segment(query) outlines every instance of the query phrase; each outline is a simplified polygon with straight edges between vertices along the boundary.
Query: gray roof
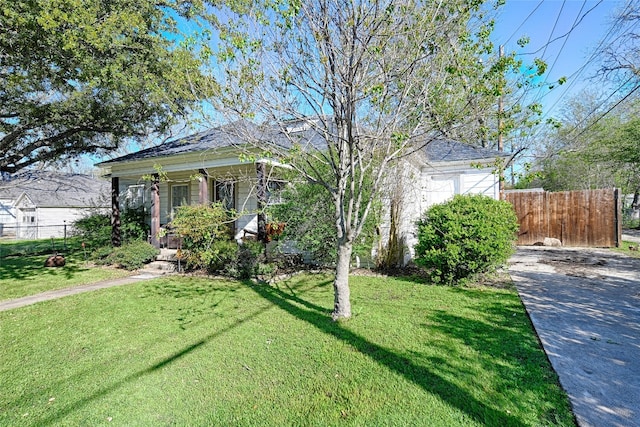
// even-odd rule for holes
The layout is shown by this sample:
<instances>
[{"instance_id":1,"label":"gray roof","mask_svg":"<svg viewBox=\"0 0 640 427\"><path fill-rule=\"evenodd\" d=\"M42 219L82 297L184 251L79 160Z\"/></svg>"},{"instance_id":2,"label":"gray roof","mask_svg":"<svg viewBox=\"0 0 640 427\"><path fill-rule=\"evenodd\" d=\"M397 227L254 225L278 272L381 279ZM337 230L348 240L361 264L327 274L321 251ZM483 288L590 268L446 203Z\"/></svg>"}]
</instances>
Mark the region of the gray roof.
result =
<instances>
[{"instance_id":1,"label":"gray roof","mask_svg":"<svg viewBox=\"0 0 640 427\"><path fill-rule=\"evenodd\" d=\"M256 125L246 121L238 121L170 141L156 146L99 163L96 166L102 166L117 162L133 161L184 154L202 152L216 149L234 147L240 148L254 145L258 142L263 145L281 149L287 149L291 147L291 138L286 136L282 130L274 126L269 127ZM318 148L324 144L319 133L311 129L305 129L295 134L297 139Z\"/></svg>"},{"instance_id":2,"label":"gray roof","mask_svg":"<svg viewBox=\"0 0 640 427\"><path fill-rule=\"evenodd\" d=\"M164 143L156 146L99 163L98 167L118 162L135 161L191 153L202 152L216 149L232 147L242 147L256 142L279 149L287 149L291 147L292 135L300 142L318 149L326 148L326 142L317 128L322 125L322 121L316 119L315 127L304 125L315 121L311 118L309 122L299 120L286 122L282 125L290 129L298 126L300 130L286 133L277 126L259 126L246 121L239 121L228 124ZM455 141L436 139L427 144L424 151L429 162L470 161L504 156L504 153Z\"/></svg>"},{"instance_id":3,"label":"gray roof","mask_svg":"<svg viewBox=\"0 0 640 427\"><path fill-rule=\"evenodd\" d=\"M61 173L49 171L25 171L11 176L9 180L0 181L0 199L16 200L23 194L27 195L34 204L39 207L99 207L109 206L110 184L109 182L86 175Z\"/></svg>"},{"instance_id":4,"label":"gray roof","mask_svg":"<svg viewBox=\"0 0 640 427\"><path fill-rule=\"evenodd\" d=\"M508 154L487 148L472 145L456 141L438 139L432 141L426 145L425 150L427 161L434 162L475 161L473 160L492 159L508 156Z\"/></svg>"},{"instance_id":5,"label":"gray roof","mask_svg":"<svg viewBox=\"0 0 640 427\"><path fill-rule=\"evenodd\" d=\"M117 162L141 160L146 159L211 150L217 148L231 147L239 145L243 143L239 136L239 131L232 132L233 128L232 125L227 125L218 127L164 143L157 146L146 149L103 162L98 164L99 166Z\"/></svg>"}]
</instances>

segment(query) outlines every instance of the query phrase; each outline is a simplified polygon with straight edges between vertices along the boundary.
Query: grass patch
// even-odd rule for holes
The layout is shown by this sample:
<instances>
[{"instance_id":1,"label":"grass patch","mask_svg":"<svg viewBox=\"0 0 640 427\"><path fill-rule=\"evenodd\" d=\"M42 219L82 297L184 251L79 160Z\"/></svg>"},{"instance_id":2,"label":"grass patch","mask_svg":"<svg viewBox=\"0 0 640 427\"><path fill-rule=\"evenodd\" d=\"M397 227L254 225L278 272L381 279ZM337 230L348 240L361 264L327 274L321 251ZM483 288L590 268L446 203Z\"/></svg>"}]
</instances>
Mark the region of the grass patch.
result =
<instances>
[{"instance_id":1,"label":"grass patch","mask_svg":"<svg viewBox=\"0 0 640 427\"><path fill-rule=\"evenodd\" d=\"M47 253L51 254L57 251L64 253L65 251L65 244L64 239L57 238L53 239L23 240L16 241L14 240L0 240L0 258L22 255L26 255L43 254ZM77 245L76 241L71 239L67 239L67 250Z\"/></svg>"},{"instance_id":2,"label":"grass patch","mask_svg":"<svg viewBox=\"0 0 640 427\"><path fill-rule=\"evenodd\" d=\"M32 295L51 290L98 282L104 280L125 277L131 273L110 267L96 267L74 256L66 256L66 266L55 268L44 268L44 262L49 255L30 255L28 256L16 256L0 258L0 301Z\"/></svg>"},{"instance_id":3,"label":"grass patch","mask_svg":"<svg viewBox=\"0 0 640 427\"><path fill-rule=\"evenodd\" d=\"M628 255L633 257L640 258L640 251L636 250L631 250L630 247L637 248L640 246L636 243L627 241L623 241L620 247L616 248L612 248L614 251Z\"/></svg>"},{"instance_id":4,"label":"grass patch","mask_svg":"<svg viewBox=\"0 0 640 427\"><path fill-rule=\"evenodd\" d=\"M568 402L539 344L517 294L513 290L428 286L407 280L375 277L352 277L353 320L334 324L329 317L333 300L331 281L329 277L302 275L274 286L191 277L171 277L74 296L0 313L0 383L0 425L24 426L37 425L213 425L396 426L415 425L442 426L503 426L574 425Z\"/></svg>"}]
</instances>

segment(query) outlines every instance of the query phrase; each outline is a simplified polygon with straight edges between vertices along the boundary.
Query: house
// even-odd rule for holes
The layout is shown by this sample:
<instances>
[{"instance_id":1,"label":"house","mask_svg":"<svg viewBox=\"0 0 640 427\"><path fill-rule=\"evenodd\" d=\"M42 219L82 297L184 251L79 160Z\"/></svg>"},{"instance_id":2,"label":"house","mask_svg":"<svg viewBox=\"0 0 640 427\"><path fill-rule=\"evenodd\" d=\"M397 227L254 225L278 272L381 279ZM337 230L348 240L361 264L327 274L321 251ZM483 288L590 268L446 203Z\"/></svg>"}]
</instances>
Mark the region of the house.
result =
<instances>
[{"instance_id":1,"label":"house","mask_svg":"<svg viewBox=\"0 0 640 427\"><path fill-rule=\"evenodd\" d=\"M0 224L2 224L2 236L10 236L22 239L32 239L56 237L63 237L66 229L76 220L96 210L108 210L110 206L108 195L110 190L109 182L86 175L61 173L50 171L34 171L28 170L14 175L3 175L0 185Z\"/></svg>"},{"instance_id":2,"label":"house","mask_svg":"<svg viewBox=\"0 0 640 427\"><path fill-rule=\"evenodd\" d=\"M235 239L241 239L248 234L260 234L264 217L261 218L262 207L269 202L268 193L277 191L283 184L278 178L278 170L282 166L259 150L246 151L247 144L242 134L286 149L292 138L283 138L280 132L244 123L231 123L97 164L111 179L113 212L114 218L119 218L120 210L129 206L144 206L150 213L152 243L159 247L158 233L164 225L170 222L178 206L185 204L204 204L216 201L241 213L234 225ZM498 198L498 179L493 173L493 165L500 153L451 141L437 140L431 142L423 149L404 160L397 173L393 173L394 183L390 180L383 199L387 207L387 214L391 215L392 199L397 199L393 204L395 213L402 211L396 235L401 236L403 246L403 264L411 258L415 236L415 222L428 206L445 200L456 194L479 193ZM289 134L297 134L297 140L317 148L327 147L319 132L301 125L288 128ZM382 241L387 241L391 227L389 221L381 227ZM119 239L118 229L114 227L114 243Z\"/></svg>"}]
</instances>

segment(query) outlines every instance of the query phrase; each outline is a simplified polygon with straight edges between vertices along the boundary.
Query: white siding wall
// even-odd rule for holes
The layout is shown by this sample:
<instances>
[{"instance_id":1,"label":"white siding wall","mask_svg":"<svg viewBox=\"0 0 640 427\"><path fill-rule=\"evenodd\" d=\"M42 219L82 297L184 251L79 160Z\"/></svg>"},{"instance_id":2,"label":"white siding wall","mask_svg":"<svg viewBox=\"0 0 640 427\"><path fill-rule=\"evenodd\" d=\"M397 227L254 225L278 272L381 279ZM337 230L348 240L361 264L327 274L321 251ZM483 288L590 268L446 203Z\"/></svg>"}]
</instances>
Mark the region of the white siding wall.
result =
<instances>
[{"instance_id":1,"label":"white siding wall","mask_svg":"<svg viewBox=\"0 0 640 427\"><path fill-rule=\"evenodd\" d=\"M483 194L497 199L499 194L497 177L491 173L491 169L477 169L462 165L457 168L450 167L445 169L439 169L425 168L420 170L408 162L403 165L402 170L393 173L393 182L388 183L388 195L383 198L383 219L380 227L382 244L387 245L390 226L390 203L394 191L402 190L402 205L401 218L398 231L400 235L401 242L404 247L404 264L408 263L415 255L414 247L417 242L417 236L416 223L424 212L432 205L450 200L455 194Z\"/></svg>"},{"instance_id":2,"label":"white siding wall","mask_svg":"<svg viewBox=\"0 0 640 427\"><path fill-rule=\"evenodd\" d=\"M478 170L473 172L462 174L460 182L460 194L482 194L497 199L499 198L499 187L497 177L489 170Z\"/></svg>"},{"instance_id":3,"label":"white siding wall","mask_svg":"<svg viewBox=\"0 0 640 427\"><path fill-rule=\"evenodd\" d=\"M423 211L427 210L431 206L435 204L442 203L452 198L456 194L460 194L460 185L461 177L459 173L437 174L430 174L428 173L424 175L424 187L422 200L424 200Z\"/></svg>"},{"instance_id":4,"label":"white siding wall","mask_svg":"<svg viewBox=\"0 0 640 427\"><path fill-rule=\"evenodd\" d=\"M0 200L0 224L3 224L3 235L15 233L15 229L17 222L16 211L14 205L14 200Z\"/></svg>"}]
</instances>

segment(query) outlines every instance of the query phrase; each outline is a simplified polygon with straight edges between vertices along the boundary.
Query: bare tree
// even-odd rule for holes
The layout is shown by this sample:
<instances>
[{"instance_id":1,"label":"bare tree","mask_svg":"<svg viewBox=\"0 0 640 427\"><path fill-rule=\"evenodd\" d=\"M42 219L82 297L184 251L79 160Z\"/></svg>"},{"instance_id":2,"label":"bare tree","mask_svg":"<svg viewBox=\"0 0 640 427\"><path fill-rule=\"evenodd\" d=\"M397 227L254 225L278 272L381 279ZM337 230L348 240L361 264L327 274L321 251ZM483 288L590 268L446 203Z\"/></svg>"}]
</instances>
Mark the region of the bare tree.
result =
<instances>
[{"instance_id":1,"label":"bare tree","mask_svg":"<svg viewBox=\"0 0 640 427\"><path fill-rule=\"evenodd\" d=\"M611 41L604 50L603 63L601 70L605 75L626 78L631 78L635 80L636 84L640 83L640 30L637 29L640 22L640 4L636 1L632 0L628 0L618 11L614 17L611 26Z\"/></svg>"},{"instance_id":2,"label":"bare tree","mask_svg":"<svg viewBox=\"0 0 640 427\"><path fill-rule=\"evenodd\" d=\"M495 102L496 94L503 90L505 63L478 60L484 55L497 58L488 39L492 24L482 12L486 9L480 1L380 1L312 0L303 2L277 2L277 6L253 6L247 10L225 11L226 23L216 22L221 28L217 52L225 66L219 66L217 78L226 93L217 106L234 115L278 126L279 139L286 138L287 144L264 144L269 139L257 131L247 135L263 153L286 162L304 178L325 188L332 196L338 255L334 285L334 320L351 317L349 272L354 240L360 235L376 194L384 190L385 174L397 167L399 160L421 149L435 138L464 134L478 123L478 112L492 110L481 106Z\"/></svg>"}]
</instances>

